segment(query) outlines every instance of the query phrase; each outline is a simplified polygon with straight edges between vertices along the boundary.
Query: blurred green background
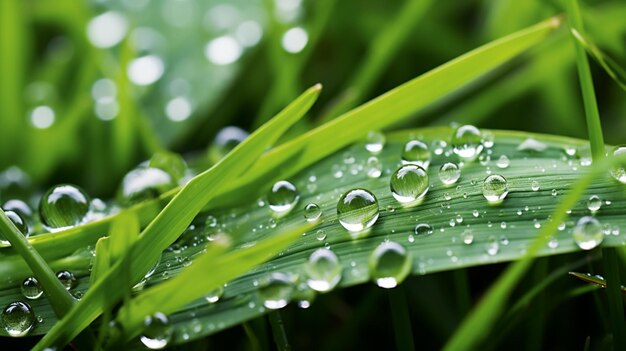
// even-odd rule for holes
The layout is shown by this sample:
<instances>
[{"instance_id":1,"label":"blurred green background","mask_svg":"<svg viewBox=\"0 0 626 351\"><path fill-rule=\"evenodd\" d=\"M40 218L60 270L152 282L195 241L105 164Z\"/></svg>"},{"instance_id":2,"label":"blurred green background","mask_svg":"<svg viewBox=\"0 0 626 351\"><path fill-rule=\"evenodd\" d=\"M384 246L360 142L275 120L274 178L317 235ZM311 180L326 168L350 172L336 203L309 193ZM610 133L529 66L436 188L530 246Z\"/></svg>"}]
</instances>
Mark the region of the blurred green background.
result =
<instances>
[{"instance_id":1,"label":"blurred green background","mask_svg":"<svg viewBox=\"0 0 626 351\"><path fill-rule=\"evenodd\" d=\"M471 49L563 11L561 1L398 1L262 0L234 1L150 0L32 1L3 1L0 5L0 147L0 170L16 165L29 174L35 184L49 184L61 180L81 184L94 195L109 196L124 173L162 147L184 153L206 149L222 126L235 125L249 131L257 127L307 87L320 81L326 89L307 122L295 134L345 111ZM473 123L482 127L512 129L585 137L585 127L571 40L564 29L548 43L418 115L403 127L415 127L434 124ZM626 4L621 1L587 1L581 4L590 38L619 63L626 57ZM621 90L594 64L594 74L606 138L609 143L623 142L626 107Z\"/></svg>"}]
</instances>

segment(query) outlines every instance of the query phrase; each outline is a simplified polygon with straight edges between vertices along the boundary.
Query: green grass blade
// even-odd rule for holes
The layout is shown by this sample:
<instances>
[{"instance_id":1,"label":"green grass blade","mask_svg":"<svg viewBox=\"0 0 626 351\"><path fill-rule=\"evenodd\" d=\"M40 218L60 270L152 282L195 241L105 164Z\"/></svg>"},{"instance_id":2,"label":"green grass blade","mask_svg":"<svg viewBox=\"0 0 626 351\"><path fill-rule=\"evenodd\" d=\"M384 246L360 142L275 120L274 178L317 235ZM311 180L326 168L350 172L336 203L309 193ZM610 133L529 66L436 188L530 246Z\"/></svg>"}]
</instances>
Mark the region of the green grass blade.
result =
<instances>
[{"instance_id":1,"label":"green grass blade","mask_svg":"<svg viewBox=\"0 0 626 351\"><path fill-rule=\"evenodd\" d=\"M364 138L368 131L383 129L405 119L429 104L462 87L470 82L520 54L529 48L545 39L547 35L560 26L560 17L555 17L541 23L485 45L459 57L428 72L382 95L305 134L270 151L254 166L247 176L232 185L228 190L236 190L242 193L250 193L258 184L243 186L254 182L263 174L270 172L280 166L283 176L288 176L357 140ZM228 193L224 198L238 198Z\"/></svg>"},{"instance_id":2,"label":"green grass blade","mask_svg":"<svg viewBox=\"0 0 626 351\"><path fill-rule=\"evenodd\" d=\"M0 231L11 244L14 249L19 253L30 268L41 285L53 308L58 317L62 317L76 304L74 299L57 278L55 274L42 257L30 245L23 234L18 230L10 219L6 215L2 209L0 209Z\"/></svg>"},{"instance_id":3,"label":"green grass blade","mask_svg":"<svg viewBox=\"0 0 626 351\"><path fill-rule=\"evenodd\" d=\"M571 32L573 36L578 42L581 45L585 48L588 54L594 58L594 59L616 83L624 90L626 90L626 71L608 56L604 53L592 42L582 34L572 27Z\"/></svg>"},{"instance_id":4,"label":"green grass blade","mask_svg":"<svg viewBox=\"0 0 626 351\"><path fill-rule=\"evenodd\" d=\"M557 206L552 214L551 219L540 231L535 239L531 242L526 255L510 266L492 286L476 307L464 320L459 328L445 346L445 350L463 350L475 348L487 335L503 311L506 300L517 283L528 269L537 253L550 239L557 230L558 225L566 219L568 210L575 207L577 201L582 195L584 191L598 176L602 172L606 173L615 161L614 159L602 160L595 165L592 170L573 185L570 191Z\"/></svg>"},{"instance_id":5,"label":"green grass blade","mask_svg":"<svg viewBox=\"0 0 626 351\"><path fill-rule=\"evenodd\" d=\"M132 282L136 282L157 260L161 253L165 249L183 232L206 203L211 200L220 187L233 177L238 175L257 160L258 156L306 113L315 101L321 89L319 84L308 90L269 122L260 128L215 166L191 180L172 200L166 207L142 233L139 240L135 243L127 255L129 259L126 263L129 267ZM112 290L108 288L118 280L122 266L119 260L109 273L92 288L75 308L42 339L35 349L42 349L50 345L67 344L81 330L88 326L102 311L104 306L99 303L103 294L121 294L120 289Z\"/></svg>"}]
</instances>

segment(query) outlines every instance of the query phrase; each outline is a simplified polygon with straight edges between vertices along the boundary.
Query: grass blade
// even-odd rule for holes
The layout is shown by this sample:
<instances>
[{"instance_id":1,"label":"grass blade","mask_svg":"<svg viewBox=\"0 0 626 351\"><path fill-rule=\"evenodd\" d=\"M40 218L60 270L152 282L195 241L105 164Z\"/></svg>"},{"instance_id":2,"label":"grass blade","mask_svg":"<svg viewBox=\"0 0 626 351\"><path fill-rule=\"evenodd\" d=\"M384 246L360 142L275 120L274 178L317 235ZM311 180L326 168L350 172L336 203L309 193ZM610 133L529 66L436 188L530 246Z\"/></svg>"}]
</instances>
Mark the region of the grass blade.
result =
<instances>
[{"instance_id":1,"label":"grass blade","mask_svg":"<svg viewBox=\"0 0 626 351\"><path fill-rule=\"evenodd\" d=\"M166 207L142 233L139 240L135 243L127 255L130 257L127 263L130 267L131 281L136 282L156 262L162 251L174 241L188 226L199 211L210 201L221 186L229 179L239 174L252 164L265 149L273 144L288 128L305 114L317 98L321 89L319 84L308 90L269 122L260 128L215 166L191 180L172 200ZM118 280L122 266L119 260L107 275L87 293L80 303L34 347L41 350L50 345L66 344L98 316L105 306L101 305L103 293L121 295L120 289L113 290L107 289Z\"/></svg>"}]
</instances>

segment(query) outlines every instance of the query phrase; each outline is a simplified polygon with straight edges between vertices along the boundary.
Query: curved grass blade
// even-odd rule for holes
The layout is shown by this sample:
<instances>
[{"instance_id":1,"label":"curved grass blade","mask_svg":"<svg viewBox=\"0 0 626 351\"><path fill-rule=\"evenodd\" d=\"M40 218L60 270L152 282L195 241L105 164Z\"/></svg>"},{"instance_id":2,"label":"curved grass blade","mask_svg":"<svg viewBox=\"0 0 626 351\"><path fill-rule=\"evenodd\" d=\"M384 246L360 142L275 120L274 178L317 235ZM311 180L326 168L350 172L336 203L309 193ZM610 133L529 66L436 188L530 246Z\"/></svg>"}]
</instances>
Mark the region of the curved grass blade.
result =
<instances>
[{"instance_id":1,"label":"curved grass blade","mask_svg":"<svg viewBox=\"0 0 626 351\"><path fill-rule=\"evenodd\" d=\"M569 274L585 282L596 285L602 288L606 288L607 284L605 279L601 276L597 275L592 275L588 273L569 272ZM623 292L622 293L626 294L626 286L621 285L619 289Z\"/></svg>"},{"instance_id":2,"label":"curved grass blade","mask_svg":"<svg viewBox=\"0 0 626 351\"><path fill-rule=\"evenodd\" d=\"M626 90L626 71L610 57L603 52L592 42L585 36L575 29L570 29L573 36L578 42L587 52L623 90Z\"/></svg>"},{"instance_id":3,"label":"curved grass blade","mask_svg":"<svg viewBox=\"0 0 626 351\"><path fill-rule=\"evenodd\" d=\"M237 176L257 160L258 156L306 113L315 101L322 87L317 85L308 90L270 121L260 128L245 141L240 144L228 155L212 168L194 178L178 193L158 216L151 222L121 261L116 262L108 273L91 288L78 305L34 347L41 350L50 345L66 344L93 321L107 306L102 306L106 294L109 302L121 297L123 289L110 289L117 283L123 267L122 262L127 265L131 275L130 283L136 283L158 259L160 255L188 226L196 215L215 195L220 187L233 177Z\"/></svg>"}]
</instances>

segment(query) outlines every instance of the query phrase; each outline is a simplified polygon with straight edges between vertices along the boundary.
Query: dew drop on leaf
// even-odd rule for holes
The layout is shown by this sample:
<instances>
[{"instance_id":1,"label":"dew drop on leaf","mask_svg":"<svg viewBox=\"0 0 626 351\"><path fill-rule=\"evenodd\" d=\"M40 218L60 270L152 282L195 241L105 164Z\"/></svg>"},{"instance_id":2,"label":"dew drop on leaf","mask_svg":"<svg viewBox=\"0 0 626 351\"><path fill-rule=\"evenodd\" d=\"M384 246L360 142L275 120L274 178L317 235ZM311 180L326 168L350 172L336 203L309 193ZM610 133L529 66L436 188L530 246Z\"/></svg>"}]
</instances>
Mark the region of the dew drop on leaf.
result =
<instances>
[{"instance_id":1,"label":"dew drop on leaf","mask_svg":"<svg viewBox=\"0 0 626 351\"><path fill-rule=\"evenodd\" d=\"M425 169L427 169L430 163L431 157L430 152L427 145L423 142L418 140L410 140L404 145L403 150L401 156L401 162L406 165L410 164L414 164L419 166Z\"/></svg>"},{"instance_id":2,"label":"dew drop on leaf","mask_svg":"<svg viewBox=\"0 0 626 351\"><path fill-rule=\"evenodd\" d=\"M411 268L411 259L410 255L402 245L396 242L390 241L385 241L375 248L369 258L369 268L371 277L378 286L387 289L395 287L405 279L410 272Z\"/></svg>"},{"instance_id":3,"label":"dew drop on leaf","mask_svg":"<svg viewBox=\"0 0 626 351\"><path fill-rule=\"evenodd\" d=\"M579 247L584 250L590 250L601 244L604 238L603 229L599 221L593 217L589 216L584 216L577 221L572 233L574 240Z\"/></svg>"},{"instance_id":4,"label":"dew drop on leaf","mask_svg":"<svg viewBox=\"0 0 626 351\"><path fill-rule=\"evenodd\" d=\"M415 203L423 198L429 189L429 177L425 170L421 166L414 164L407 164L397 169L392 175L390 181L390 187L393 197L399 202L403 204L408 204Z\"/></svg>"},{"instance_id":5,"label":"dew drop on leaf","mask_svg":"<svg viewBox=\"0 0 626 351\"><path fill-rule=\"evenodd\" d=\"M284 273L278 272L273 272L258 292L261 299L265 307L269 309L280 309L286 306L291 299L294 289L294 285L290 278L290 276Z\"/></svg>"},{"instance_id":6,"label":"dew drop on leaf","mask_svg":"<svg viewBox=\"0 0 626 351\"><path fill-rule=\"evenodd\" d=\"M509 189L507 181L504 177L500 175L495 174L487 176L483 182L483 196L491 203L498 203L504 200L504 198L508 195Z\"/></svg>"},{"instance_id":7,"label":"dew drop on leaf","mask_svg":"<svg viewBox=\"0 0 626 351\"><path fill-rule=\"evenodd\" d=\"M162 313L158 312L153 315L149 316L144 319L144 329L140 337L140 340L144 346L150 349L162 349L166 347L171 340L173 335L173 329L167 316Z\"/></svg>"},{"instance_id":8,"label":"dew drop on leaf","mask_svg":"<svg viewBox=\"0 0 626 351\"><path fill-rule=\"evenodd\" d=\"M439 178L444 185L451 185L456 183L460 177L461 173L460 169L457 164L450 162L446 162L440 167L438 175L439 175Z\"/></svg>"},{"instance_id":9,"label":"dew drop on leaf","mask_svg":"<svg viewBox=\"0 0 626 351\"><path fill-rule=\"evenodd\" d=\"M43 291L39 283L35 277L28 277L22 282L21 289L22 294L25 298L33 300L38 298L42 296Z\"/></svg>"},{"instance_id":10,"label":"dew drop on leaf","mask_svg":"<svg viewBox=\"0 0 626 351\"><path fill-rule=\"evenodd\" d=\"M351 232L359 232L370 228L376 221L379 215L379 206L378 201L374 195L368 190L360 188L356 188L348 191L341 196L337 205L337 214L340 224L346 229Z\"/></svg>"},{"instance_id":11,"label":"dew drop on leaf","mask_svg":"<svg viewBox=\"0 0 626 351\"><path fill-rule=\"evenodd\" d=\"M3 327L8 334L13 337L21 337L26 335L34 327L35 321L35 316L30 306L26 303L17 301L11 303L6 306L2 313L1 320Z\"/></svg>"},{"instance_id":12,"label":"dew drop on leaf","mask_svg":"<svg viewBox=\"0 0 626 351\"><path fill-rule=\"evenodd\" d=\"M90 198L83 190L76 186L67 184L61 184L53 187L46 192L40 200L39 211L41 219L44 225L50 229L56 231L75 226L81 223L89 212Z\"/></svg>"},{"instance_id":13,"label":"dew drop on leaf","mask_svg":"<svg viewBox=\"0 0 626 351\"><path fill-rule=\"evenodd\" d=\"M454 153L465 161L472 161L477 158L483 149L482 138L479 129L471 125L464 125L457 128L454 132L451 141Z\"/></svg>"},{"instance_id":14,"label":"dew drop on leaf","mask_svg":"<svg viewBox=\"0 0 626 351\"><path fill-rule=\"evenodd\" d=\"M309 257L305 269L308 276L307 285L312 289L319 292L326 292L332 290L337 285L341 278L341 266L335 253L328 249L322 248L315 250Z\"/></svg>"},{"instance_id":15,"label":"dew drop on leaf","mask_svg":"<svg viewBox=\"0 0 626 351\"><path fill-rule=\"evenodd\" d=\"M282 215L286 214L294 208L299 199L299 194L295 186L292 183L282 180L277 182L272 186L268 195L268 201L270 209L276 214Z\"/></svg>"}]
</instances>

